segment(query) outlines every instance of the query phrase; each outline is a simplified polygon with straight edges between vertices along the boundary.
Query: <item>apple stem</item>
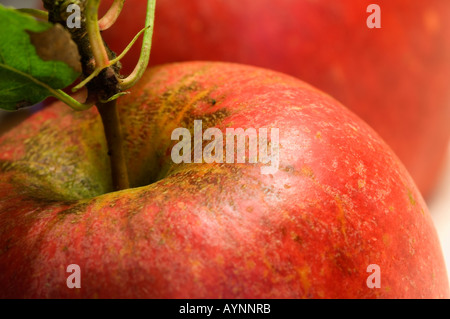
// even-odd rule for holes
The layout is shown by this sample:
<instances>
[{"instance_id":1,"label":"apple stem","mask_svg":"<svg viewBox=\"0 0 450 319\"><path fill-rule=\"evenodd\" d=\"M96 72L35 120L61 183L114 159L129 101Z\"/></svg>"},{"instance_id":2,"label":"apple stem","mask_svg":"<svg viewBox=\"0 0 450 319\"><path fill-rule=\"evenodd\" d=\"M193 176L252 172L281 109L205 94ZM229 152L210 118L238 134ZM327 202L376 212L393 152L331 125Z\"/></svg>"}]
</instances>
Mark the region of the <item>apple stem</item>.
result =
<instances>
[{"instance_id":1,"label":"apple stem","mask_svg":"<svg viewBox=\"0 0 450 319\"><path fill-rule=\"evenodd\" d=\"M107 12L98 22L99 27L101 31L107 30L108 29L115 23L121 12L124 4L125 0L114 0L114 1L110 8Z\"/></svg>"},{"instance_id":2,"label":"apple stem","mask_svg":"<svg viewBox=\"0 0 450 319\"><path fill-rule=\"evenodd\" d=\"M94 78L98 76L102 70L103 71L106 68L115 64L121 60L129 51L133 45L137 40L141 34L145 32L145 30L149 27L146 27L139 32L130 43L119 56L116 57L111 60L109 60L108 65L107 65L103 68L97 68L87 77L77 85L76 86L72 88L72 92L75 92L82 88Z\"/></svg>"},{"instance_id":3,"label":"apple stem","mask_svg":"<svg viewBox=\"0 0 450 319\"><path fill-rule=\"evenodd\" d=\"M116 63L116 54L105 45L101 36L98 20L98 11L100 0L69 0L65 1L43 0L44 6L49 12L49 21L66 25L66 8L69 3L76 3L80 5L85 18L81 22L81 28L65 28L72 34L72 39L78 46L83 67L83 74L87 81L81 82L87 87L88 97L86 104L95 103L100 114L104 128L105 137L107 144L111 167L111 172L113 187L115 191L126 189L130 187L127 165L125 154L123 134L119 119L118 109L116 99L126 93L121 86L120 63ZM149 51L141 56L141 60L145 57L149 58L151 43L151 34L153 30L154 8L155 0L148 0L150 11L147 15L146 26L144 30L144 41L143 50ZM134 84L144 71L147 64L140 62L141 69L125 82L128 89L130 84ZM117 15L119 6L123 5L123 1L115 1L115 9L111 8ZM84 104L76 107L80 109L84 108ZM71 102L67 97L62 97Z\"/></svg>"},{"instance_id":4,"label":"apple stem","mask_svg":"<svg viewBox=\"0 0 450 319\"><path fill-rule=\"evenodd\" d=\"M138 62L132 73L125 78L120 80L121 89L126 90L130 88L136 84L142 76L147 68L149 61L152 43L152 38L154 25L156 0L148 0L147 5L147 11L144 32L143 40L140 57Z\"/></svg>"},{"instance_id":5,"label":"apple stem","mask_svg":"<svg viewBox=\"0 0 450 319\"><path fill-rule=\"evenodd\" d=\"M104 128L105 135L107 142L108 150L108 154L110 158L111 168L113 187L115 191L117 191L130 188L128 173L124 151L123 142L123 135L119 119L116 100L105 103L97 103L97 108L100 114Z\"/></svg>"},{"instance_id":6,"label":"apple stem","mask_svg":"<svg viewBox=\"0 0 450 319\"><path fill-rule=\"evenodd\" d=\"M38 19L44 20L47 21L48 19L48 12L45 11L32 8L18 8L17 10L20 12L28 14Z\"/></svg>"},{"instance_id":7,"label":"apple stem","mask_svg":"<svg viewBox=\"0 0 450 319\"><path fill-rule=\"evenodd\" d=\"M98 11L100 0L87 0L86 5L86 27L92 52L95 62L95 69L101 69L106 67L109 65L109 61L108 54L104 45L104 43L100 33L100 30L98 20Z\"/></svg>"}]
</instances>

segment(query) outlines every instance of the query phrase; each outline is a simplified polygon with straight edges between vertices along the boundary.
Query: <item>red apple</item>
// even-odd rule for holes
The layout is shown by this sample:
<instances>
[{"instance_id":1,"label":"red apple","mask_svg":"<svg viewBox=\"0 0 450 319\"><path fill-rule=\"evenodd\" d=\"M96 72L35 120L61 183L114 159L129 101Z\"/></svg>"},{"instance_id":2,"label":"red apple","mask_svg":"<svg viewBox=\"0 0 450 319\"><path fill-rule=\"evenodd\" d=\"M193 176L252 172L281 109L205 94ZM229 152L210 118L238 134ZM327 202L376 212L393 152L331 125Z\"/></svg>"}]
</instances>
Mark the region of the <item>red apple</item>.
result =
<instances>
[{"instance_id":1,"label":"red apple","mask_svg":"<svg viewBox=\"0 0 450 319\"><path fill-rule=\"evenodd\" d=\"M383 0L375 1L381 7L381 29L368 29L366 22L368 17L367 8L373 1L342 0L338 1L318 0L157 0L156 22L151 59L151 64L190 60L216 60L237 62L265 67L291 74L329 93L356 113L379 133L393 149L404 163L425 196L429 195L441 169L450 135L450 92L448 83L450 78L450 0L423 1ZM128 0L118 23L104 34L106 40L115 51L120 52L144 24L146 0ZM138 45L124 61L125 72L129 72L136 62L139 50ZM103 1L106 8L109 1Z\"/></svg>"},{"instance_id":2,"label":"red apple","mask_svg":"<svg viewBox=\"0 0 450 319\"><path fill-rule=\"evenodd\" d=\"M132 189L112 193L109 163L99 116L95 109L77 114L59 102L38 112L0 138L0 297L54 298L362 298L448 298L450 294L445 265L437 235L425 203L409 174L391 150L369 126L331 97L295 78L279 73L249 66L221 63L191 62L161 66L149 70L131 94L119 100ZM174 163L170 154L178 141L170 139L175 128L192 128L194 120L203 120L203 129L214 127L225 133L227 128L279 129L279 164L277 173L261 174L261 163ZM70 289L66 285L68 265L80 265L82 287ZM379 265L380 289L367 286L371 265Z\"/></svg>"}]
</instances>

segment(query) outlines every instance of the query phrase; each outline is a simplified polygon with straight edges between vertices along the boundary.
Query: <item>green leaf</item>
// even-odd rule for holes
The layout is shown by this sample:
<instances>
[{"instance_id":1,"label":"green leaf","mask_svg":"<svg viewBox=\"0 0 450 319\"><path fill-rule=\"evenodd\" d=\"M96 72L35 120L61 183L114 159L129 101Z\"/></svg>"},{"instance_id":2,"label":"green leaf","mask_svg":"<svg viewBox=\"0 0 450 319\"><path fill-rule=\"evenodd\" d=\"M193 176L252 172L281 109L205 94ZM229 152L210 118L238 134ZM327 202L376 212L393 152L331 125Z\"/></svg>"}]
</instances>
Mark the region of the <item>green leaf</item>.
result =
<instances>
[{"instance_id":1,"label":"green leaf","mask_svg":"<svg viewBox=\"0 0 450 319\"><path fill-rule=\"evenodd\" d=\"M21 13L14 9L6 8L0 5L0 109L15 110L38 103L51 95L55 95L56 90L65 88L75 81L81 73L81 64L76 46L70 38L70 34L59 25L54 25L50 23L36 20L29 15Z\"/></svg>"}]
</instances>

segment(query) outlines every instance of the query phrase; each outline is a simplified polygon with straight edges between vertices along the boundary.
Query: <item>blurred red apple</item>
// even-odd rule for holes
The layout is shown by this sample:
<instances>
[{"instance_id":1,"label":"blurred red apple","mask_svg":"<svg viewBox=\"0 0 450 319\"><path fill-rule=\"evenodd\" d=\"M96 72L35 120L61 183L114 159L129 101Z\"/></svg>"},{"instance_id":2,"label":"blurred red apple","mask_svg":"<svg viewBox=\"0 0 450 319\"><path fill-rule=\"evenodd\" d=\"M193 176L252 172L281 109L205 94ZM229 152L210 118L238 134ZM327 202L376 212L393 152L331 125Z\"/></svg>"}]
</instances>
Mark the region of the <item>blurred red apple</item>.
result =
<instances>
[{"instance_id":1,"label":"blurred red apple","mask_svg":"<svg viewBox=\"0 0 450 319\"><path fill-rule=\"evenodd\" d=\"M429 195L439 175L445 156L450 134L450 0L434 0L426 1L380 0L375 2L381 7L381 29L368 29L366 22L368 17L367 8L373 1L342 0L338 1L318 0L157 0L156 22L151 59L152 64L189 60L218 60L245 63L269 68L291 74L329 93L360 116L384 138L404 163L425 196ZM127 0L123 14L115 26L103 34L113 50L120 52L144 24L146 0ZM137 58L140 47L136 47L124 61L124 71L129 73ZM108 1L103 1L103 10L107 7Z\"/></svg>"},{"instance_id":2,"label":"blurred red apple","mask_svg":"<svg viewBox=\"0 0 450 319\"><path fill-rule=\"evenodd\" d=\"M58 102L36 113L0 138L0 298L9 298L377 298L449 298L449 286L440 245L426 205L407 171L391 150L368 125L329 96L293 77L253 67L232 64L192 62L162 66L149 70L131 94L118 100L119 104L132 189L112 193L109 163L99 115L95 110L77 113ZM170 137L176 128L188 128L192 133L194 120L202 120L204 129L214 127L225 133L227 128L279 129L279 170L264 176L259 163L189 163L175 164L170 153L176 143ZM81 289L66 286L68 265L80 265ZM373 269L369 265L379 265L380 289L366 285Z\"/></svg>"}]
</instances>

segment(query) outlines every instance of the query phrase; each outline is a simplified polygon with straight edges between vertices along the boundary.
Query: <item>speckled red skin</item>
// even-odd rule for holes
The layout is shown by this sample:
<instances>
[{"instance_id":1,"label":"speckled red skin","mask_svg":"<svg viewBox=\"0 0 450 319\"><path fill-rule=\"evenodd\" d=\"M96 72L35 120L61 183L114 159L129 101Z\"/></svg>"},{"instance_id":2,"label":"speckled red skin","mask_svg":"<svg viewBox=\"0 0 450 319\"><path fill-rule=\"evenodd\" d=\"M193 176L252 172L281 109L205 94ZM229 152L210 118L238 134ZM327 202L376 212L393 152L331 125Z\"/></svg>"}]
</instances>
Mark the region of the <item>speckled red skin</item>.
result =
<instances>
[{"instance_id":1,"label":"speckled red skin","mask_svg":"<svg viewBox=\"0 0 450 319\"><path fill-rule=\"evenodd\" d=\"M131 183L137 188L101 195L111 189L106 153L99 116L95 110L77 113L58 103L40 111L0 138L0 298L31 298L449 298L449 285L439 241L424 200L404 167L390 149L369 126L329 96L290 76L254 67L230 64L192 62L159 67L148 71L134 92L120 100L121 118L124 130ZM280 170L272 175L261 175L260 164L173 164L169 153L176 142L169 139L175 127L192 127L194 119L203 119L203 127L280 128ZM77 263L81 268L81 289L66 288L66 266ZM366 268L371 264L378 264L381 270L381 288L368 289Z\"/></svg>"},{"instance_id":2,"label":"speckled red skin","mask_svg":"<svg viewBox=\"0 0 450 319\"><path fill-rule=\"evenodd\" d=\"M317 87L333 96L360 116L382 136L405 164L425 197L428 198L441 170L450 135L450 92L448 83L450 78L450 0L422 1L385 0L375 1L381 8L381 29L367 29L367 6L374 2L370 0L311 1L307 0L157 0L156 22L151 59L151 64L192 60L220 60L261 66L293 75ZM120 52L134 35L144 26L146 0L128 0L124 8L124 12L116 26L104 33L105 39L115 51ZM139 50L138 46L124 59L124 71L129 72L134 66Z\"/></svg>"}]
</instances>

